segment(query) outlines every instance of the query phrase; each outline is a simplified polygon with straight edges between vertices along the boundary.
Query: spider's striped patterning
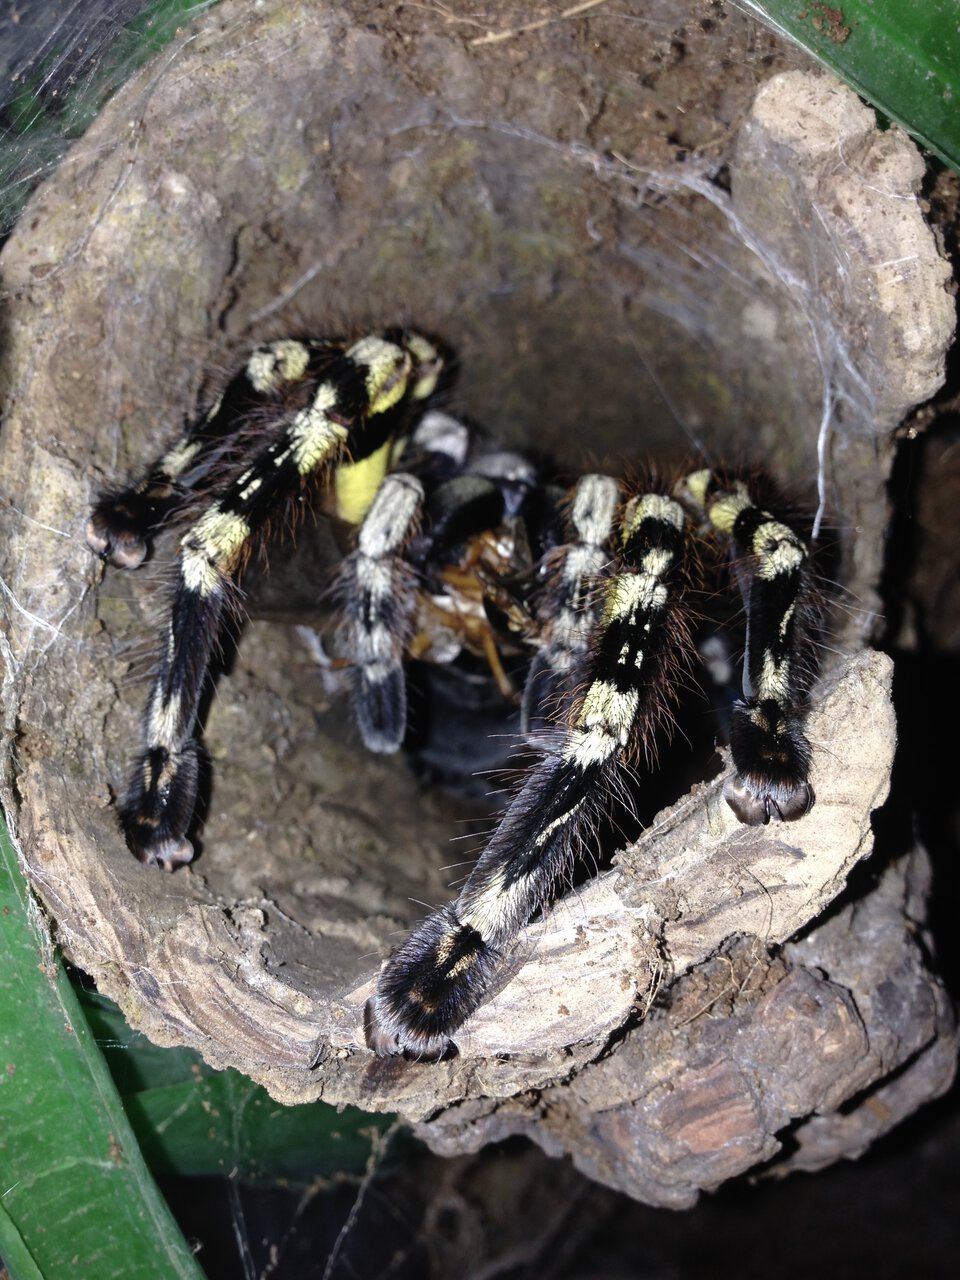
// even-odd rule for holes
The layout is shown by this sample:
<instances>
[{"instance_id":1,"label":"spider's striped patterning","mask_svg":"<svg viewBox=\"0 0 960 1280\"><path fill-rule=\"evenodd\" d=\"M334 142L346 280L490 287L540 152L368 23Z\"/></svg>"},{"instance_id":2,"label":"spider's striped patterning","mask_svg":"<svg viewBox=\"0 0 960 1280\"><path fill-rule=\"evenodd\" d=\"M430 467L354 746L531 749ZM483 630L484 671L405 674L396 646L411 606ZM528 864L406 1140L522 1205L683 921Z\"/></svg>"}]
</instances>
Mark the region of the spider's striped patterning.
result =
<instances>
[{"instance_id":1,"label":"spider's striped patterning","mask_svg":"<svg viewBox=\"0 0 960 1280\"><path fill-rule=\"evenodd\" d=\"M313 480L326 480L336 514L357 527L355 547L340 573L344 645L351 667L355 718L367 748L386 753L400 748L407 728L406 661L411 656L438 663L476 654L508 698L514 695L500 655L527 655L521 724L538 755L455 901L427 917L385 963L367 1013L367 1039L377 1053L436 1058L454 1050L453 1035L482 1001L522 927L551 897L583 849L593 846L601 819L646 758L655 728L670 720L671 674L692 650L683 600L696 558L685 551L692 531L726 542L747 613L743 697L732 710L730 743L736 775L724 792L736 816L748 825L801 817L813 803L802 711L812 673L808 549L794 531L756 504L742 481L724 482L705 469L688 475L672 492L628 490L609 477L587 474L566 494L520 456L482 445L462 423L429 407L444 363L433 344L416 334L391 332L354 342L280 341L255 351L210 412L133 487L103 497L89 519L88 542L103 559L126 569L141 564L152 532L193 495L194 507L181 539L178 577L145 721L143 746L120 817L135 855L170 871L192 859L198 771L197 710L212 656L237 599L236 583L255 543Z\"/></svg>"},{"instance_id":2,"label":"spider's striped patterning","mask_svg":"<svg viewBox=\"0 0 960 1280\"><path fill-rule=\"evenodd\" d=\"M205 419L128 490L103 497L92 514L86 531L91 548L118 567L135 568L145 558L148 536L188 491L219 442L256 413L259 430L249 432L247 459L228 471L223 485L182 536L178 578L146 718L144 747L121 815L131 849L144 861L170 870L192 860L194 849L185 835L193 820L197 801L198 763L195 734L198 708L209 666L236 598L236 579L261 533L303 491L304 484L333 470L338 514L355 523L363 516L389 465L390 448L405 428L411 404L425 399L434 391L442 363L435 347L417 335L396 341L371 335L344 349L336 344L280 341L255 352ZM376 673L382 670L374 646L364 653Z\"/></svg>"}]
</instances>

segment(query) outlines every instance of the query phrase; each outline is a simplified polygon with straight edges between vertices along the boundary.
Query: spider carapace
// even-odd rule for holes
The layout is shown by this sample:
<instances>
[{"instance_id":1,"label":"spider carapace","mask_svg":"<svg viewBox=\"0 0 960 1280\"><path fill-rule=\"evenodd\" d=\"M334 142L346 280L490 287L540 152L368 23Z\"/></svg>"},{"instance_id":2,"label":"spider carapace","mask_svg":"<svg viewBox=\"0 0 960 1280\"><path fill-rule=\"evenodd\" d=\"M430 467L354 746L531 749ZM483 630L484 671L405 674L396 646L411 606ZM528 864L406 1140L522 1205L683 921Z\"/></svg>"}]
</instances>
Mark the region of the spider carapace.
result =
<instances>
[{"instance_id":1,"label":"spider carapace","mask_svg":"<svg viewBox=\"0 0 960 1280\"><path fill-rule=\"evenodd\" d=\"M481 1002L523 925L549 900L577 857L592 844L607 806L632 781L655 730L668 718L676 672L690 650L684 598L698 558L687 551L697 534L726 547L747 615L741 696L732 709L729 738L736 775L724 793L737 818L749 825L801 817L813 802L802 713L811 677L809 552L797 532L755 503L746 484L701 469L668 486L632 487L604 475L589 473L564 490L523 457L485 444L465 424L432 406L445 361L435 343L413 332L386 331L351 342L283 339L256 350L210 410L131 487L103 495L89 519L87 539L98 556L121 569L140 565L155 529L172 518L182 523L178 570L144 719L143 742L119 816L130 848L141 861L171 870L191 860L198 777L197 707L225 625L238 606L238 579L252 550L306 493L320 494L356 532L336 583L356 721L364 746L378 753L400 749L407 726L406 663L410 657L451 663L465 650L482 655L506 696L512 691L499 655L510 650L527 654L521 721L535 758L455 900L425 918L385 962L367 1016L367 1041L377 1053L433 1058L455 1051L454 1034Z\"/></svg>"}]
</instances>

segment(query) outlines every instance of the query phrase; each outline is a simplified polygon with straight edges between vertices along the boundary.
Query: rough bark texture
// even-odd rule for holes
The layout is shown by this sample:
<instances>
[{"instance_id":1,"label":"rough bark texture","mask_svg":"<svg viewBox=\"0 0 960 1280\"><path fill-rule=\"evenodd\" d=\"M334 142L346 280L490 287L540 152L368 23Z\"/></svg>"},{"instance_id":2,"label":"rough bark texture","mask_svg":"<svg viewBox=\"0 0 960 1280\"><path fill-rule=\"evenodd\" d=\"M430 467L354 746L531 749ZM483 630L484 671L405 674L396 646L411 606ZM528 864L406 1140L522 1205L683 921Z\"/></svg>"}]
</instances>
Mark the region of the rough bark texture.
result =
<instances>
[{"instance_id":1,"label":"rough bark texture","mask_svg":"<svg viewBox=\"0 0 960 1280\"><path fill-rule=\"evenodd\" d=\"M677 427L715 455L763 460L777 478L821 490L837 528L846 585L863 610L845 636L867 634L879 572L891 427L937 385L953 320L945 265L919 211L917 153L896 129L880 136L857 101L830 80L797 71L755 86L793 57L740 15L709 27L701 5L650 5L669 37L601 12L517 38L471 43L476 32L427 9L224 4L121 94L27 213L2 262L11 323L2 378L9 411L3 435L5 726L13 755L4 793L28 872L66 949L154 1040L197 1045L212 1064L238 1066L289 1103L319 1096L417 1119L434 1147L459 1152L520 1130L603 1180L657 1204L687 1204L703 1188L774 1156L781 1129L795 1127L790 1162L807 1167L856 1150L951 1078L952 1014L912 937L922 913L915 872L899 861L811 932L872 844L871 812L884 801L894 740L887 660L865 652L835 663L812 721L817 807L790 828L746 832L731 819L715 777L659 816L638 844L527 933L513 978L463 1031L460 1058L438 1065L374 1061L363 1046L360 1013L378 962L425 902L445 899L449 804L418 787L400 761L369 761L314 719L326 700L299 639L281 628L252 623L205 723L214 781L197 869L166 879L134 863L117 832L114 806L137 735L149 630L172 547L161 539L153 568L104 576L82 543L85 514L98 487L158 452L251 342L294 329L327 332L406 320L443 335L462 357L458 402L509 442L533 441L568 465L678 453Z\"/></svg>"}]
</instances>

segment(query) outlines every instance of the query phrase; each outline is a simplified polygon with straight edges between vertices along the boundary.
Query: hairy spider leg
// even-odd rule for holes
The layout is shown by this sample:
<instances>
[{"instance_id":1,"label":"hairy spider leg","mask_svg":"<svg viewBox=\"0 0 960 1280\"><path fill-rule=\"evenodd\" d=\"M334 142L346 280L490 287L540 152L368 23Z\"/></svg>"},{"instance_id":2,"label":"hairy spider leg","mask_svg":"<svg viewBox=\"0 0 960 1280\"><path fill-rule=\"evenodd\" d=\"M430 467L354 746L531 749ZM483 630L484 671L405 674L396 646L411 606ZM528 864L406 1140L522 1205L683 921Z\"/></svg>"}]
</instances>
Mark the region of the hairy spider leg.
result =
<instances>
[{"instance_id":1,"label":"hairy spider leg","mask_svg":"<svg viewBox=\"0 0 960 1280\"><path fill-rule=\"evenodd\" d=\"M624 517L619 571L605 583L602 613L584 687L572 707L570 722L560 746L533 766L455 902L428 916L386 962L367 1012L367 1038L377 1053L434 1058L452 1050L451 1036L482 1002L507 948L531 915L547 902L574 859L595 836L603 802L662 710L665 695L660 677L683 627L676 610L683 577L685 514L674 500L658 494L643 494L628 504Z\"/></svg>"},{"instance_id":2,"label":"hairy spider leg","mask_svg":"<svg viewBox=\"0 0 960 1280\"><path fill-rule=\"evenodd\" d=\"M354 715L366 749L380 754L399 750L407 728L407 695L404 663L411 635L416 602L414 574L402 555L416 532L424 499L424 488L417 476L397 471L384 479L360 528L356 550L345 561L338 590L343 600L343 648L351 655Z\"/></svg>"},{"instance_id":3,"label":"hairy spider leg","mask_svg":"<svg viewBox=\"0 0 960 1280\"><path fill-rule=\"evenodd\" d=\"M355 717L366 747L377 753L391 753L402 747L407 725L406 659L417 657L440 663L453 661L465 647L484 655L507 698L513 693L502 667L493 628L485 610L487 594L513 566L514 541L507 523L510 502L518 509L538 478L532 465L518 455L482 450L473 457L470 428L448 415L431 410L392 451L391 467L403 462L405 470L394 470L383 481L360 527L356 551L346 559L337 584L342 606L341 649L350 655ZM431 648L432 623L444 632L439 651Z\"/></svg>"},{"instance_id":4,"label":"hairy spider leg","mask_svg":"<svg viewBox=\"0 0 960 1280\"><path fill-rule=\"evenodd\" d=\"M379 336L365 337L331 360L303 407L273 422L266 444L262 438L254 458L219 493L184 534L166 638L148 704L144 747L120 815L131 847L140 860L171 870L193 858L193 847L186 834L195 812L198 776L198 745L194 738L199 698L225 622L236 602L236 578L258 537L309 479L320 478L333 467L362 473L375 458L377 465L399 423L395 412L411 400L424 398L434 389L439 368L435 351L426 341L412 336L403 346Z\"/></svg>"},{"instance_id":5,"label":"hairy spider leg","mask_svg":"<svg viewBox=\"0 0 960 1280\"><path fill-rule=\"evenodd\" d=\"M581 478L574 488L568 516L571 537L567 544L553 549L546 557L544 566L550 584L538 611L542 636L525 684L521 712L521 732L530 737L548 728L589 651L600 607L597 585L612 563L611 545L620 493L618 483L609 476L590 474Z\"/></svg>"},{"instance_id":6,"label":"hairy spider leg","mask_svg":"<svg viewBox=\"0 0 960 1280\"><path fill-rule=\"evenodd\" d=\"M124 569L136 569L146 557L149 538L181 500L190 486L188 478L205 454L236 431L237 423L259 405L269 404L284 387L307 378L315 345L296 340L280 340L256 349L204 416L194 420L179 440L153 463L146 474L125 489L104 493L92 511L86 530L88 544L104 561Z\"/></svg>"},{"instance_id":7,"label":"hairy spider leg","mask_svg":"<svg viewBox=\"0 0 960 1280\"><path fill-rule=\"evenodd\" d=\"M717 531L733 540L738 555L737 572L746 607L747 629L743 668L743 699L733 706L729 743L737 775L725 788L725 797L739 820L748 825L765 825L770 819L793 820L807 814L814 800L808 777L812 751L802 726L802 708L811 676L811 662L800 654L810 647L807 634L812 613L808 547L796 532L756 504L741 480L726 485L705 469L687 477L683 485Z\"/></svg>"}]
</instances>

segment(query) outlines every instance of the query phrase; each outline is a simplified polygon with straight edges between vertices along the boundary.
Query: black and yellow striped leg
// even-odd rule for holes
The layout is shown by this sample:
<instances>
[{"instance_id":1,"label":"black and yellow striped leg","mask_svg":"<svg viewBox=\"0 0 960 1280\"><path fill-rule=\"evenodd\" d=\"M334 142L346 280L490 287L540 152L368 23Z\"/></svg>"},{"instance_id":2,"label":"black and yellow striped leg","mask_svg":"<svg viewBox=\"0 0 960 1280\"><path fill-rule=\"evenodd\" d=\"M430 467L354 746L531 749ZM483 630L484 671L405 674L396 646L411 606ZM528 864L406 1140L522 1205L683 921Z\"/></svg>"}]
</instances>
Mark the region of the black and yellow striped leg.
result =
<instances>
[{"instance_id":1,"label":"black and yellow striped leg","mask_svg":"<svg viewBox=\"0 0 960 1280\"><path fill-rule=\"evenodd\" d=\"M323 379L316 382L305 405L274 424L270 438L186 532L181 543L179 577L174 594L166 644L148 706L145 742L121 816L132 848L141 860L171 869L191 859L194 851L186 835L196 804L197 748L194 737L199 699L226 617L234 606L236 577L259 534L299 493L305 481L323 475L349 451L353 465L383 447L381 419L408 398L428 393L437 375L420 357L419 338L402 346L379 337L367 337L326 363Z\"/></svg>"},{"instance_id":2,"label":"black and yellow striped leg","mask_svg":"<svg viewBox=\"0 0 960 1280\"><path fill-rule=\"evenodd\" d=\"M306 379L317 362L316 346L297 340L281 340L255 350L204 417L197 420L175 445L154 462L144 476L125 489L103 494L89 517L86 534L91 549L106 562L125 569L136 569L146 557L148 540L189 489L189 477L216 445L223 442L256 409L272 402L289 385Z\"/></svg>"},{"instance_id":3,"label":"black and yellow striped leg","mask_svg":"<svg viewBox=\"0 0 960 1280\"><path fill-rule=\"evenodd\" d=\"M811 613L809 581L809 549L796 532L756 505L742 482L724 486L707 470L686 477L685 487L717 531L733 540L738 554L737 573L746 604L747 628L743 675L743 699L732 710L730 744L737 775L726 787L725 797L740 821L750 825L800 818L810 810L814 797L808 778L812 750L803 730L802 708L810 676L810 661L801 651L811 648L805 630Z\"/></svg>"},{"instance_id":4,"label":"black and yellow striped leg","mask_svg":"<svg viewBox=\"0 0 960 1280\"><path fill-rule=\"evenodd\" d=\"M565 695L577 676L590 647L598 613L600 580L611 565L615 518L620 495L618 483L608 476L588 475L581 478L571 494L569 513L570 538L567 544L553 550L546 559L552 584L539 612L544 621L543 639L531 663L524 689L521 711L521 729L524 735L536 735L555 722Z\"/></svg>"},{"instance_id":5,"label":"black and yellow striped leg","mask_svg":"<svg viewBox=\"0 0 960 1280\"><path fill-rule=\"evenodd\" d=\"M556 753L544 755L512 802L456 901L427 918L386 962L368 1012L368 1039L377 1053L435 1057L451 1051L453 1033L480 1004L507 949L530 916L549 899L582 849L594 840L604 799L619 785L621 768L635 755L646 730L658 719L664 696L660 677L682 629L675 611L682 573L684 515L676 501L649 493L629 503L624 520L621 570L606 583L603 611L583 693L575 702L566 736Z\"/></svg>"}]
</instances>

